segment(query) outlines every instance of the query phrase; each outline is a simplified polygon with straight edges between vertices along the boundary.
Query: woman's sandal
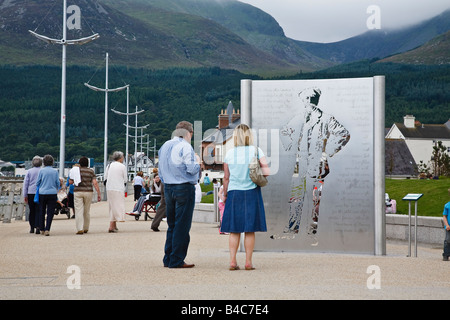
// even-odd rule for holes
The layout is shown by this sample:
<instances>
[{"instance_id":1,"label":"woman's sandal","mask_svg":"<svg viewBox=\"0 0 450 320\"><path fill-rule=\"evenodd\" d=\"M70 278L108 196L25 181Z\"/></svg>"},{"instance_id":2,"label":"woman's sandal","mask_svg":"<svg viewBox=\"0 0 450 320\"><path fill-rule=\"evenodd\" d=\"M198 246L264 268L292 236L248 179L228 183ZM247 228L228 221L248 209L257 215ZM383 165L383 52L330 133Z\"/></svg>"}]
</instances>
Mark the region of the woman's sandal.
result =
<instances>
[{"instance_id":1,"label":"woman's sandal","mask_svg":"<svg viewBox=\"0 0 450 320\"><path fill-rule=\"evenodd\" d=\"M240 270L239 266L237 265L235 266L230 266L229 269L231 271Z\"/></svg>"},{"instance_id":2,"label":"woman's sandal","mask_svg":"<svg viewBox=\"0 0 450 320\"><path fill-rule=\"evenodd\" d=\"M246 270L255 270L255 269L252 265L248 266L246 264L245 269Z\"/></svg>"}]
</instances>

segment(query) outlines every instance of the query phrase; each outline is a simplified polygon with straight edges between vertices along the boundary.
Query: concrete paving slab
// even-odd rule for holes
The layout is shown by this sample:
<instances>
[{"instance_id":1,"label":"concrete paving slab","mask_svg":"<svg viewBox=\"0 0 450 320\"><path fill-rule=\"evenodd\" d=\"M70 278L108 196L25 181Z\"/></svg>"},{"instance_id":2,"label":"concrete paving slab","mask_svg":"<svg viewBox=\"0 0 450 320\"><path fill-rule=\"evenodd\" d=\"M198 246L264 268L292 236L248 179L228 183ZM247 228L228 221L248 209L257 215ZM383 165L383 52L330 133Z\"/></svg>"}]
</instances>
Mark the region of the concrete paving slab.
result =
<instances>
[{"instance_id":1,"label":"concrete paving slab","mask_svg":"<svg viewBox=\"0 0 450 320\"><path fill-rule=\"evenodd\" d=\"M0 224L0 300L7 300L144 300L291 300L306 299L311 300L334 299L358 300L363 299L446 299L450 296L450 281L441 275L448 273L450 262L442 262L442 247L419 244L418 257L406 257L408 248L406 243L387 241L387 256L343 254L259 252L254 253L255 271L228 271L228 236L219 234L217 226L213 224L193 223L191 231L191 240L186 262L197 264L193 269L169 269L163 267L162 260L167 224L162 222L159 233L150 230L151 221L145 221L142 216L137 222L133 216L127 216L125 222L118 224L119 233L108 233L109 219L107 201L91 205L91 226L88 234L76 235L75 221L64 216L56 216L49 236L30 234L27 221L16 221ZM132 210L134 202L129 196L126 200L126 208ZM238 261L243 267L245 260L245 253L238 253Z\"/></svg>"}]
</instances>

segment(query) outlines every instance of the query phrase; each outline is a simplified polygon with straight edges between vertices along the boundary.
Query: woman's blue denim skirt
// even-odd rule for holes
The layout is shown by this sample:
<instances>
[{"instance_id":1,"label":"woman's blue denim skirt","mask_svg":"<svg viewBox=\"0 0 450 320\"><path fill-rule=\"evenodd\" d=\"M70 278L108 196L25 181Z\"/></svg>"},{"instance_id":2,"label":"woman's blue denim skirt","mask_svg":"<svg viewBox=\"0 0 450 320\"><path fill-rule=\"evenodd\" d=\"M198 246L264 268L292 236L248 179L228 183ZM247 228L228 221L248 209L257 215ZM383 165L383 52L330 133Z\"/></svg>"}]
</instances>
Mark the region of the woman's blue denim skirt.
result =
<instances>
[{"instance_id":1,"label":"woman's blue denim skirt","mask_svg":"<svg viewBox=\"0 0 450 320\"><path fill-rule=\"evenodd\" d=\"M248 190L232 190L228 192L223 215L221 227L221 232L235 233L250 232L263 232L267 231L264 206L260 187Z\"/></svg>"}]
</instances>

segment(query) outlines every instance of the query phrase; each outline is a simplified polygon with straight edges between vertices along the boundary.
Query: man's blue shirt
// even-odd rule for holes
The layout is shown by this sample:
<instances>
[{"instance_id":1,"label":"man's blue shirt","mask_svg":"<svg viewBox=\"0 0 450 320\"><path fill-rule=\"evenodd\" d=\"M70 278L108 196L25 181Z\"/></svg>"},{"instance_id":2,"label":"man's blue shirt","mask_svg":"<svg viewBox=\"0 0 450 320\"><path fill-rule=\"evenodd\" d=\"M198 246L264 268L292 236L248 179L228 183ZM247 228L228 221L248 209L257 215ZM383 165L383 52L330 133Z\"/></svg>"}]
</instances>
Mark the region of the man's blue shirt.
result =
<instances>
[{"instance_id":1,"label":"man's blue shirt","mask_svg":"<svg viewBox=\"0 0 450 320\"><path fill-rule=\"evenodd\" d=\"M178 137L174 137L174 138L164 143L158 152L159 159L158 170L159 175L164 184L175 184L190 183L195 185L198 181L199 178L200 166L196 160L195 154L193 148L185 139Z\"/></svg>"}]
</instances>

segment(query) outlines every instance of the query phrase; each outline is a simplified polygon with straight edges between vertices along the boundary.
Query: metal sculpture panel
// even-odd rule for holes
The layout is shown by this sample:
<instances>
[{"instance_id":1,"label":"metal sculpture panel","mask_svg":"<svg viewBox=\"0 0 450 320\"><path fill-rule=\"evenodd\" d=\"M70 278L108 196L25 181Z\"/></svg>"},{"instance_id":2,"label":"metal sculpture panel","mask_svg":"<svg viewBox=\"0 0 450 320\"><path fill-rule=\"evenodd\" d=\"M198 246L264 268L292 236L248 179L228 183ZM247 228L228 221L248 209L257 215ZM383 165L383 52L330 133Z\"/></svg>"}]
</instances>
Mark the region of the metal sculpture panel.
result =
<instances>
[{"instance_id":1,"label":"metal sculpture panel","mask_svg":"<svg viewBox=\"0 0 450 320\"><path fill-rule=\"evenodd\" d=\"M374 253L374 244L374 81L372 77L353 79L273 81L251 81L251 124L259 145L264 151L271 167L269 185L263 188L263 197L265 204L268 232L257 234L256 250L348 252L357 253Z\"/></svg>"}]
</instances>

